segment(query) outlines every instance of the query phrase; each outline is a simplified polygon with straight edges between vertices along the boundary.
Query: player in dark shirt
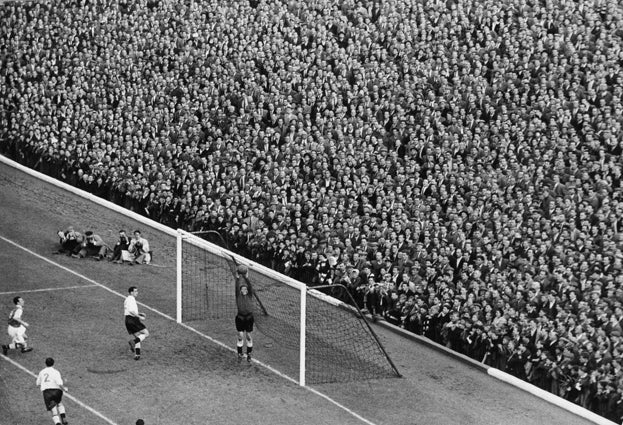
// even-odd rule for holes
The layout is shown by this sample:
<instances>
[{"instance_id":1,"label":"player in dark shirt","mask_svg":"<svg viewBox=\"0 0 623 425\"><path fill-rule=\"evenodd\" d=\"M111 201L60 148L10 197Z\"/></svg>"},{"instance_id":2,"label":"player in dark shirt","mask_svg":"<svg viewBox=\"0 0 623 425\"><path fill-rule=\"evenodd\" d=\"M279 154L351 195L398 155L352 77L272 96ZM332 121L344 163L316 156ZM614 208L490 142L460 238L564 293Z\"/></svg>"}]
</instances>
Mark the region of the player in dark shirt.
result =
<instances>
[{"instance_id":1,"label":"player in dark shirt","mask_svg":"<svg viewBox=\"0 0 623 425\"><path fill-rule=\"evenodd\" d=\"M236 329L238 334L237 339L237 344L238 362L242 362L244 341L246 338L246 345L247 361L250 362L253 345L252 334L254 322L253 310L254 306L253 295L253 290L250 282L248 278L248 268L243 265L239 265L237 269L236 278L235 289L237 309L237 314L235 319Z\"/></svg>"}]
</instances>

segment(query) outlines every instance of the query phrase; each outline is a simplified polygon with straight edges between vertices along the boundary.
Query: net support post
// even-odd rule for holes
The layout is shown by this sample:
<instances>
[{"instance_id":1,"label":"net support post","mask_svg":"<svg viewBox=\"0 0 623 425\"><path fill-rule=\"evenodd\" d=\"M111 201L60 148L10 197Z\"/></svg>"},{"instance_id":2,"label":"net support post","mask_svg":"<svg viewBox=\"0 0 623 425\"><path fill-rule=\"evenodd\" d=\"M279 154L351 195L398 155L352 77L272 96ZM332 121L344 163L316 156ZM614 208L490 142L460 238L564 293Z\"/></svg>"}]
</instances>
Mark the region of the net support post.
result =
<instances>
[{"instance_id":1,"label":"net support post","mask_svg":"<svg viewBox=\"0 0 623 425\"><path fill-rule=\"evenodd\" d=\"M178 229L177 233L176 242L176 322L181 324L182 320L182 243L183 239L181 230Z\"/></svg>"},{"instance_id":2,"label":"net support post","mask_svg":"<svg viewBox=\"0 0 623 425\"><path fill-rule=\"evenodd\" d=\"M301 285L300 312L301 316L300 321L300 348L299 352L300 356L299 367L299 381L301 387L306 385L305 379L306 363L305 364L306 357L306 299L307 291L305 285Z\"/></svg>"}]
</instances>

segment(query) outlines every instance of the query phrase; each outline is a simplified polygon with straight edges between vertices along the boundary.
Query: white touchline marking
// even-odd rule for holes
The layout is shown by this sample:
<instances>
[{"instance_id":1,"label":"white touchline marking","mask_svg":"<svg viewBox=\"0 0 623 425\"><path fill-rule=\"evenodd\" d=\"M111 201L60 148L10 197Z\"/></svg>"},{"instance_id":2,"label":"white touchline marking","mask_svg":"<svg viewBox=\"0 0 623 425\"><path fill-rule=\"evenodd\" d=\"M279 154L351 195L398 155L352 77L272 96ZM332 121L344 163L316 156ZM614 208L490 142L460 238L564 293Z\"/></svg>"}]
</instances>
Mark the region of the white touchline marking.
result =
<instances>
[{"instance_id":1,"label":"white touchline marking","mask_svg":"<svg viewBox=\"0 0 623 425\"><path fill-rule=\"evenodd\" d=\"M0 295L4 295L18 293L25 293L46 292L51 291L64 290L84 288L89 288L98 287L98 285L90 284L92 285L80 285L65 287L52 288L48 288L28 290L20 290L0 292Z\"/></svg>"},{"instance_id":2,"label":"white touchline marking","mask_svg":"<svg viewBox=\"0 0 623 425\"><path fill-rule=\"evenodd\" d=\"M42 260L97 286L113 294L125 299L124 295L98 282L62 265L51 260L29 249L24 247L13 241L0 235L0 239ZM308 386L304 386L305 389L323 398L337 407L343 410L352 416L369 425L375 425L374 423L360 415L326 395ZM205 334L186 324L182 323L179 325L194 333L231 352L236 353L235 349ZM298 381L286 375L270 366L253 358L253 362L265 368L279 376L299 386ZM169 320L176 322L175 318L154 308L138 302L139 305Z\"/></svg>"},{"instance_id":3,"label":"white touchline marking","mask_svg":"<svg viewBox=\"0 0 623 425\"><path fill-rule=\"evenodd\" d=\"M117 423L113 421L94 409L79 400L67 392L64 392L63 397L64 399L68 398L80 406L96 416L100 418L110 425L117 425ZM0 358L2 358L16 367L25 372L34 378L37 378L37 374L27 369L17 362L11 359L6 356L0 354Z\"/></svg>"}]
</instances>

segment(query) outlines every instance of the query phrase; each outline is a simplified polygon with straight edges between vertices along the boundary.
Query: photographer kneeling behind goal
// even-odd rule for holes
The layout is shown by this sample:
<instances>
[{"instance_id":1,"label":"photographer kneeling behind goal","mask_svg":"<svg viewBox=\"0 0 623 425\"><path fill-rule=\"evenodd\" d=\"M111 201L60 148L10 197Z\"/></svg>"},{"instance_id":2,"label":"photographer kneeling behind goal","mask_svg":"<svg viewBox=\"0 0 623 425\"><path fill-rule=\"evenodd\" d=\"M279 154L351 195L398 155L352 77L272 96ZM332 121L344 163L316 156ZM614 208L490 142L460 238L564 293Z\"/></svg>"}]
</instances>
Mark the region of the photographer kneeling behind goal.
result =
<instances>
[{"instance_id":1,"label":"photographer kneeling behind goal","mask_svg":"<svg viewBox=\"0 0 623 425\"><path fill-rule=\"evenodd\" d=\"M125 230L119 230L119 240L113 248L113 254L109 261L118 263L122 263L124 261L129 261L129 255L128 251L130 244L130 237L126 234Z\"/></svg>"},{"instance_id":2,"label":"photographer kneeling behind goal","mask_svg":"<svg viewBox=\"0 0 623 425\"><path fill-rule=\"evenodd\" d=\"M150 248L149 243L146 239L142 237L140 231L136 230L133 234L133 239L132 239L128 248L128 251L131 255L131 264L150 264L151 260L151 252Z\"/></svg>"},{"instance_id":3,"label":"photographer kneeling behind goal","mask_svg":"<svg viewBox=\"0 0 623 425\"><path fill-rule=\"evenodd\" d=\"M77 254L71 255L76 258L84 258L87 256L93 256L97 258L95 259L102 260L106 256L108 249L107 245L104 241L99 235L95 234L91 231L85 231L85 239L80 246L82 247Z\"/></svg>"},{"instance_id":4,"label":"photographer kneeling behind goal","mask_svg":"<svg viewBox=\"0 0 623 425\"><path fill-rule=\"evenodd\" d=\"M64 253L68 255L75 253L80 250L80 246L84 239L82 234L74 230L74 226L69 226L66 230L62 230L57 232L59 238L60 248L57 252L59 254Z\"/></svg>"}]
</instances>

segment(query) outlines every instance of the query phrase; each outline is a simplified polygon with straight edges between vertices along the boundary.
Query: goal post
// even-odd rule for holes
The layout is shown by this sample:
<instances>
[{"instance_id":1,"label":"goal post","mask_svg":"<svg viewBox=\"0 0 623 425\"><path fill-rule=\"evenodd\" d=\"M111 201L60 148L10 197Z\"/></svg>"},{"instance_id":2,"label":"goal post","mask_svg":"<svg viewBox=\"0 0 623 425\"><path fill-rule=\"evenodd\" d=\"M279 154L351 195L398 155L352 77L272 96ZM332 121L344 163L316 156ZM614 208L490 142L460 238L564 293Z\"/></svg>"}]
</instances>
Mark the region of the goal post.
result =
<instances>
[{"instance_id":1,"label":"goal post","mask_svg":"<svg viewBox=\"0 0 623 425\"><path fill-rule=\"evenodd\" d=\"M306 378L305 374L306 368L306 331L305 326L306 322L307 298L307 292L304 286L301 284L300 293L301 293L300 300L300 320L301 324L300 335L299 334L300 340L299 345L301 348L299 351L299 383L302 387L306 385Z\"/></svg>"},{"instance_id":2,"label":"goal post","mask_svg":"<svg viewBox=\"0 0 623 425\"><path fill-rule=\"evenodd\" d=\"M177 324L182 323L182 257L183 237L182 233L178 230L176 240L176 320Z\"/></svg>"},{"instance_id":3,"label":"goal post","mask_svg":"<svg viewBox=\"0 0 623 425\"><path fill-rule=\"evenodd\" d=\"M360 311L269 268L245 258L226 249L227 244L224 240L221 247L194 234L179 229L177 233L177 320L195 326L206 326L215 332L218 328L225 336L233 327L233 319L237 312L234 293L235 271L239 264L247 265L255 296L255 325L261 335L254 339L265 344L262 348L268 359L284 373L298 379L300 385L400 376Z\"/></svg>"}]
</instances>

